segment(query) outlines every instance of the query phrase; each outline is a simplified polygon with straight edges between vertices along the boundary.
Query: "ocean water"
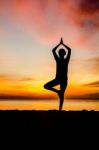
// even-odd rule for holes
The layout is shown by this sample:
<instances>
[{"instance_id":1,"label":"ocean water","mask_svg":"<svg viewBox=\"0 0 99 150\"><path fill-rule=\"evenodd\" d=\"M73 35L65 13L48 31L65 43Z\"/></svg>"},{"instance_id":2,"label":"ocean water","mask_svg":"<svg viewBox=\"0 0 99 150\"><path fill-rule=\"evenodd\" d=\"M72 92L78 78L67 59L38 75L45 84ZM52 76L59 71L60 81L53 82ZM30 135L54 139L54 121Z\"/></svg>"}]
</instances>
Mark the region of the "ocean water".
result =
<instances>
[{"instance_id":1,"label":"ocean water","mask_svg":"<svg viewBox=\"0 0 99 150\"><path fill-rule=\"evenodd\" d=\"M59 101L57 100L0 100L0 110L16 110L14 109L19 110L58 110L59 106ZM63 106L63 110L92 110L99 111L99 100L82 100L78 99L80 100L65 100Z\"/></svg>"}]
</instances>

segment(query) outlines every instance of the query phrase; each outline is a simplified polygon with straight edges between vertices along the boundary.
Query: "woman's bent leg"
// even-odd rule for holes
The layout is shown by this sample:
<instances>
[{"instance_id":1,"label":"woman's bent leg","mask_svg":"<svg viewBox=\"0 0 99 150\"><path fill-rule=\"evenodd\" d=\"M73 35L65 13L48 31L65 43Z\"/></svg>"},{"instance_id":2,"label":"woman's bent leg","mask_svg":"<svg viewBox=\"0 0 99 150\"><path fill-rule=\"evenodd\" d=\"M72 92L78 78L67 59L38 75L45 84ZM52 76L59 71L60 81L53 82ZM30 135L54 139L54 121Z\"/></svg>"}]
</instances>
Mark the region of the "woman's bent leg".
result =
<instances>
[{"instance_id":1,"label":"woman's bent leg","mask_svg":"<svg viewBox=\"0 0 99 150\"><path fill-rule=\"evenodd\" d=\"M56 79L53 80L45 84L44 87L45 89L58 93L58 90L54 88L53 87L59 84L58 80Z\"/></svg>"}]
</instances>

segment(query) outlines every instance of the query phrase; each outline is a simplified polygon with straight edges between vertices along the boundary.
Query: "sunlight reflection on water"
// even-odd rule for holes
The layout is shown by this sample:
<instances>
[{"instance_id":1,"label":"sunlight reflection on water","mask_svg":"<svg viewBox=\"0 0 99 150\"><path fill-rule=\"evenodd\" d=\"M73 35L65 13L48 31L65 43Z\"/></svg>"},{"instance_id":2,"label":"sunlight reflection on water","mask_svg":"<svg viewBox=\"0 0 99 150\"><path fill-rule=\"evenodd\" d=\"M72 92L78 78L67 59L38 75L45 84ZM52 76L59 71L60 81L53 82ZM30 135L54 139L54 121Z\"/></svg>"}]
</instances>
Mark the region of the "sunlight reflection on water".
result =
<instances>
[{"instance_id":1,"label":"sunlight reflection on water","mask_svg":"<svg viewBox=\"0 0 99 150\"><path fill-rule=\"evenodd\" d=\"M9 100L11 101L5 100L1 100L0 103L0 109L3 110L12 110L16 109L23 110L51 110L55 109L57 110L59 106L57 105L59 105L59 101L57 100L30 100L32 101L28 100ZM66 100L64 101L63 110L85 110L83 109L90 110L98 110L99 112L99 101L97 100Z\"/></svg>"}]
</instances>

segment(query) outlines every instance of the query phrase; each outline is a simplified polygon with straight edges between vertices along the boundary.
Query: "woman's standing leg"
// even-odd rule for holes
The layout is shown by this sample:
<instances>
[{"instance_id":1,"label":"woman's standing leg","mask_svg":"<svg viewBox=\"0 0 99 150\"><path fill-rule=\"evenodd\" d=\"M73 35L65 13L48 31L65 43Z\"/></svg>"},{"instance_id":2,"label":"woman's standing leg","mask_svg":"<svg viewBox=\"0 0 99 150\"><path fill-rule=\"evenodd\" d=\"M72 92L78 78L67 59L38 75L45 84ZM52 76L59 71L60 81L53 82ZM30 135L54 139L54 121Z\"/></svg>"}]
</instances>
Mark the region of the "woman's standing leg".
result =
<instances>
[{"instance_id":1,"label":"woman's standing leg","mask_svg":"<svg viewBox=\"0 0 99 150\"><path fill-rule=\"evenodd\" d=\"M60 87L59 97L60 99L59 109L61 112L63 104L64 100L64 96L65 90L67 86L67 82L65 83L66 82L62 83L61 82Z\"/></svg>"}]
</instances>

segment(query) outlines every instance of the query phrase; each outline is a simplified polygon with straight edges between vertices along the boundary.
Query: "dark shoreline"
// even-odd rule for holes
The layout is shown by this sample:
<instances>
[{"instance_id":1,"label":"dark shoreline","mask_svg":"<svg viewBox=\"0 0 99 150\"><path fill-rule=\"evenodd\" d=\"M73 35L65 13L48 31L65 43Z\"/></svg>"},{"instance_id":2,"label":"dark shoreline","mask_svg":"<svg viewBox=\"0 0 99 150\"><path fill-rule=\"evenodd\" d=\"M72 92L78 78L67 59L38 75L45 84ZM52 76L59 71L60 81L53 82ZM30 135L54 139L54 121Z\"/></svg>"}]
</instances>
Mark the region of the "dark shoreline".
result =
<instances>
[{"instance_id":1,"label":"dark shoreline","mask_svg":"<svg viewBox=\"0 0 99 150\"><path fill-rule=\"evenodd\" d=\"M36 111L34 110L30 111L26 111L10 110L3 111L5 110L0 110L0 127L7 128L26 128L31 127L29 128L47 129L65 129L66 127L69 128L77 128L79 129L81 127L99 127L99 111L85 111L87 110L79 111L64 111L60 112L56 110L42 111Z\"/></svg>"},{"instance_id":2,"label":"dark shoreline","mask_svg":"<svg viewBox=\"0 0 99 150\"><path fill-rule=\"evenodd\" d=\"M70 149L74 149L74 147L80 149L83 147L86 148L86 144L92 148L92 144L94 146L93 140L94 142L95 137L98 137L99 133L99 111L85 111L87 110L79 111L64 111L60 112L56 110L42 111L34 111L36 110L30 111L20 111L16 110L12 111L4 111L0 110L0 133L4 133L0 135L4 143L3 147L7 145L7 149L8 147L7 143L9 140L10 146L10 148L13 144L18 147L19 150L20 144L22 145L22 149L27 146L27 149L35 149L36 146L36 149L53 149L53 148L62 150L70 148ZM99 143L98 141L97 144ZM80 148L79 146L80 143Z\"/></svg>"}]
</instances>

